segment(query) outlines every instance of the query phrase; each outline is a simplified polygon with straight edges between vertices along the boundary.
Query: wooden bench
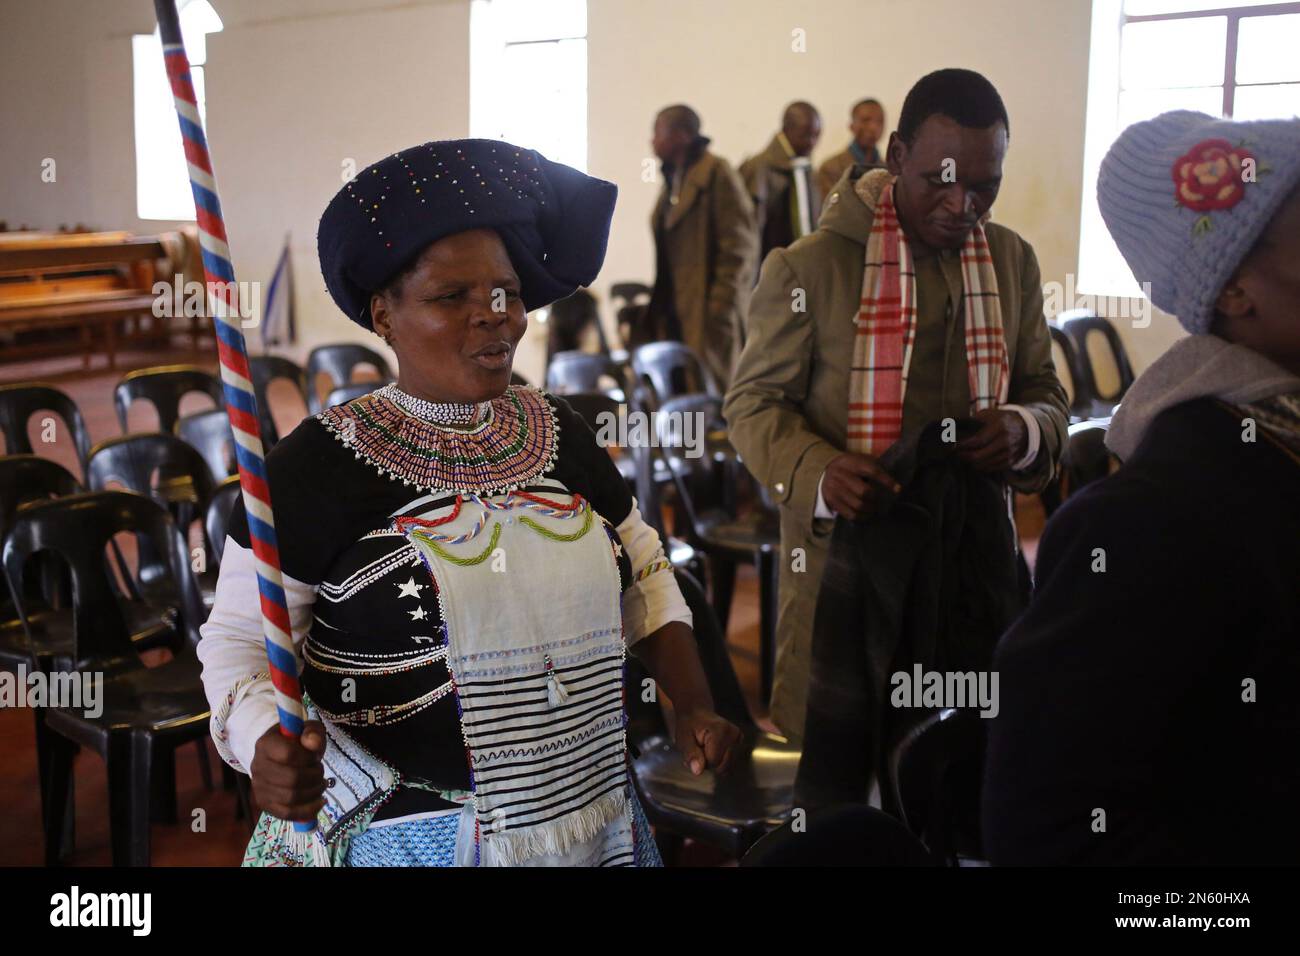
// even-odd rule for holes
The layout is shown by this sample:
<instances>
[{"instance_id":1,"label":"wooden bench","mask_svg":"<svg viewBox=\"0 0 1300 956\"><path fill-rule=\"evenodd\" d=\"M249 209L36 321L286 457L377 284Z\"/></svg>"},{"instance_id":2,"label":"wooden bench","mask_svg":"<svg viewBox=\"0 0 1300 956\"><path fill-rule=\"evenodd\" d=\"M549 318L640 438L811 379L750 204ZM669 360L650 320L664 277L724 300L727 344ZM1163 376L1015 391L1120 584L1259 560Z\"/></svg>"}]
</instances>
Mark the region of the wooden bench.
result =
<instances>
[{"instance_id":1,"label":"wooden bench","mask_svg":"<svg viewBox=\"0 0 1300 956\"><path fill-rule=\"evenodd\" d=\"M70 234L0 233L0 335L6 340L0 350L5 360L81 351L86 369L97 350L105 354L110 369L115 368L120 326L126 320L144 316L170 330L172 319L154 317L156 262L171 258L159 237L138 237L122 232ZM65 329L74 333L66 337L23 343L21 334ZM197 323L192 322L191 335L198 344Z\"/></svg>"}]
</instances>

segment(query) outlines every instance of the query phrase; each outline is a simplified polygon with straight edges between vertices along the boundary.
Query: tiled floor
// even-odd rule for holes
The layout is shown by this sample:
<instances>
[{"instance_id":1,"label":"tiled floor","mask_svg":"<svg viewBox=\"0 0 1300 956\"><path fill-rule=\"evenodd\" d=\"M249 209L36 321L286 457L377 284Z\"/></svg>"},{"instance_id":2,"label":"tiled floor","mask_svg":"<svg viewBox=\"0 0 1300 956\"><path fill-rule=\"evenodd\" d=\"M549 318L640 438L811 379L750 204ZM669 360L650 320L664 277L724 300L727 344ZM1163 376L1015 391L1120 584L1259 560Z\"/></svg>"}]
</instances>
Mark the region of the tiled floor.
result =
<instances>
[{"instance_id":1,"label":"tiled floor","mask_svg":"<svg viewBox=\"0 0 1300 956\"><path fill-rule=\"evenodd\" d=\"M195 747L187 746L177 754L178 823L152 827L154 865L231 865L237 863L247 838L246 823L235 819L234 792L205 790L201 784ZM43 859L32 714L22 709L0 709L0 804L6 811L0 818L0 865L39 865ZM210 353L170 352L130 352L119 355L119 371L82 371L78 358L0 365L0 384L34 380L50 382L70 394L82 410L93 443L120 434L112 403L112 388L126 369L161 364L194 363L216 372L215 357ZM106 783L103 763L94 754L82 753L76 763L77 841L73 864L104 865L110 862ZM758 700L758 629L757 584L752 568L740 569L728 633L731 656L753 712L762 721L766 716ZM281 434L288 432L307 410L288 382L277 382L271 390L272 411ZM53 444L42 443L39 418L30 428L33 446L79 475L74 449L64 428L56 426ZM1036 504L1022 502L1019 518L1030 545L1035 543L1043 521ZM131 430L149 430L157 426L152 412L139 404L131 410L128 423ZM699 847L683 860L702 864L721 862ZM209 404L206 399L189 396L181 411L198 411ZM210 762L216 772L220 764L209 742Z\"/></svg>"}]
</instances>

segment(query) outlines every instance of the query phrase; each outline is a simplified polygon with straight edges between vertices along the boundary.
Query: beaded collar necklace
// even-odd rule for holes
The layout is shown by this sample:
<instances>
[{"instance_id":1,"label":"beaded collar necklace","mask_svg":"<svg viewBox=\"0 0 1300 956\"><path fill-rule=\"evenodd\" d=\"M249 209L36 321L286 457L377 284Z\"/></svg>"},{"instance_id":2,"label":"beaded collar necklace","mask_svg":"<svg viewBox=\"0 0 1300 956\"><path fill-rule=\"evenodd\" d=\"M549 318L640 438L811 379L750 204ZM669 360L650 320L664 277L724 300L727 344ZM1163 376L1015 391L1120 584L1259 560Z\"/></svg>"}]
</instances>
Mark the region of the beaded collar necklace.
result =
<instances>
[{"instance_id":1,"label":"beaded collar necklace","mask_svg":"<svg viewBox=\"0 0 1300 956\"><path fill-rule=\"evenodd\" d=\"M389 385L349 402L323 411L316 417L338 441L387 477L424 491L492 495L523 487L552 469L558 452L558 425L553 407L540 391L526 386L512 386L499 397L481 405L469 404L457 406L422 401Z\"/></svg>"},{"instance_id":2,"label":"beaded collar necklace","mask_svg":"<svg viewBox=\"0 0 1300 956\"><path fill-rule=\"evenodd\" d=\"M438 403L419 398L403 391L394 382L376 390L408 414L430 425L460 429L469 429L484 425L491 416L492 402L472 403Z\"/></svg>"}]
</instances>

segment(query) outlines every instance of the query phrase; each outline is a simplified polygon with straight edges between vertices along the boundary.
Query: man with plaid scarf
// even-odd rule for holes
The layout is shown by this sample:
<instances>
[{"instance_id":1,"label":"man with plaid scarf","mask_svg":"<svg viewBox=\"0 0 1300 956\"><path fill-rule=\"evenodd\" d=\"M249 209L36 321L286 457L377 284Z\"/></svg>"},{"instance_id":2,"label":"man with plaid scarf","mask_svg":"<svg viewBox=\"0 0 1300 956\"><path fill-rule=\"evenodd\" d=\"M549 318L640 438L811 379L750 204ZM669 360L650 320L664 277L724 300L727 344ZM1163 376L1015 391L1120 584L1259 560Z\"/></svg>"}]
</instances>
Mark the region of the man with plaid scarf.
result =
<instances>
[{"instance_id":1,"label":"man with plaid scarf","mask_svg":"<svg viewBox=\"0 0 1300 956\"><path fill-rule=\"evenodd\" d=\"M969 70L946 69L927 75L909 92L887 149L887 168L854 166L835 184L816 232L767 257L751 306L745 347L724 408L733 442L751 471L780 504L782 549L777 662L771 717L787 736L803 737L814 613L835 517L867 519L884 496L900 489L877 459L894 443L936 421L975 419L980 427L954 445L957 455L977 471L1001 475L1011 487L1028 493L1041 490L1054 475L1066 434L1068 401L1054 370L1038 265L1032 247L1013 231L986 220L1001 183L1010 125L1001 98L986 78Z\"/></svg>"}]
</instances>

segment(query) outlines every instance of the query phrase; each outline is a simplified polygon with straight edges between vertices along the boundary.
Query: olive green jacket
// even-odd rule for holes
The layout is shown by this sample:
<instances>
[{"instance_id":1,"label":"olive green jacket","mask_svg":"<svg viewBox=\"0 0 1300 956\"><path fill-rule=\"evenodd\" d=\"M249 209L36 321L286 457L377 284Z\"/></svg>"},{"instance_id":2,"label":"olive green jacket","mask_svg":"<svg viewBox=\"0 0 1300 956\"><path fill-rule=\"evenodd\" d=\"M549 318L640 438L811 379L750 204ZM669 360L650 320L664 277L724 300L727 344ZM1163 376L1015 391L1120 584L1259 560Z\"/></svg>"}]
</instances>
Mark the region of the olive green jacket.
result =
<instances>
[{"instance_id":1,"label":"olive green jacket","mask_svg":"<svg viewBox=\"0 0 1300 956\"><path fill-rule=\"evenodd\" d=\"M657 328L664 314L676 315L682 340L700 356L722 389L727 387L740 350L745 314L757 266L758 246L753 211L742 183L727 161L707 151L686 170L675 204L667 180L654 208L650 222L656 237L657 262L656 286L648 309Z\"/></svg>"},{"instance_id":2,"label":"olive green jacket","mask_svg":"<svg viewBox=\"0 0 1300 956\"><path fill-rule=\"evenodd\" d=\"M814 610L833 521L814 519L819 482L829 462L846 448L848 392L865 251L876 199L888 178L886 170L853 168L844 173L827 199L817 232L767 256L750 307L746 341L724 408L731 439L750 470L780 504L782 559L778 622L778 656L772 706L772 719L792 738L802 736ZM1055 472L1066 436L1068 400L1054 370L1038 265L1031 246L1010 229L990 222L985 228L997 280L1011 376L1008 402L1028 409L1040 427L1040 452L1026 471L1007 475L1011 486L1028 493L1042 489ZM963 281L958 250L916 256L917 324L903 412L903 431L908 434L939 418L969 416L969 389L961 305ZM855 187L856 176L864 174L865 199Z\"/></svg>"},{"instance_id":3,"label":"olive green jacket","mask_svg":"<svg viewBox=\"0 0 1300 956\"><path fill-rule=\"evenodd\" d=\"M828 197L834 189L835 185L845 172L855 165L856 159L847 147L823 162L817 170L817 186L822 197Z\"/></svg>"}]
</instances>

